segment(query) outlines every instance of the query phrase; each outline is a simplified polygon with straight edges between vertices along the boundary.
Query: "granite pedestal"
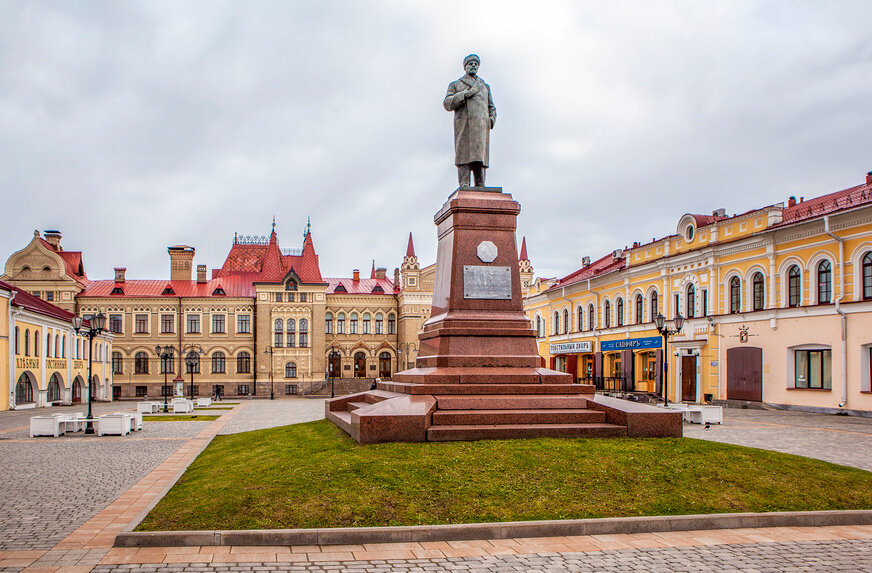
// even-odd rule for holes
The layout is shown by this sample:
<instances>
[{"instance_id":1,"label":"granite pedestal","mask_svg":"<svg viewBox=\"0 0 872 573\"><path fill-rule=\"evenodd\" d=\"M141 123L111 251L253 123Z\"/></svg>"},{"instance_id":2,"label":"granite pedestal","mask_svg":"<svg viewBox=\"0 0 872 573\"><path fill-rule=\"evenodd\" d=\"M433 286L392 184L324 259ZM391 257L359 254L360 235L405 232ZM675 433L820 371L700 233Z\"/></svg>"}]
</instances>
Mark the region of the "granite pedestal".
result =
<instances>
[{"instance_id":1,"label":"granite pedestal","mask_svg":"<svg viewBox=\"0 0 872 573\"><path fill-rule=\"evenodd\" d=\"M456 190L433 218L437 226L438 246L431 318L424 324L415 368L396 373L390 381L380 382L377 390L327 401L325 414L362 444L392 441L433 441L549 437L681 436L681 414L629 403L626 411L619 401L601 402L594 394L594 386L574 384L571 375L541 367L534 331L523 310L515 231L520 205L500 188L473 188ZM657 423L636 422L657 419Z\"/></svg>"}]
</instances>

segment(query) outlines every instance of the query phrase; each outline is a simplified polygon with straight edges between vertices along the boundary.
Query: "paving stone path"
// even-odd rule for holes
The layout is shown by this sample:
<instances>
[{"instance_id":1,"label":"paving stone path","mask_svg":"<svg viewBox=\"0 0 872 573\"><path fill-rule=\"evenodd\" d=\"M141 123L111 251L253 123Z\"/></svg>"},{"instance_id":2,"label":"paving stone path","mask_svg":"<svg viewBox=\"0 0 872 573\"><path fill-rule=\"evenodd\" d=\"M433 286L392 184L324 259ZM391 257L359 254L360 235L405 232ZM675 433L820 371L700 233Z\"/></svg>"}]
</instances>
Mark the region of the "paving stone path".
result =
<instances>
[{"instance_id":1,"label":"paving stone path","mask_svg":"<svg viewBox=\"0 0 872 573\"><path fill-rule=\"evenodd\" d=\"M676 572L749 573L776 572L861 571L872 572L872 543L866 540L781 543L761 543L738 545L718 545L680 548L676 547L590 552L580 552L403 560L397 559L360 561L220 563L177 563L98 565L92 570L96 573L114 573L134 570L148 573L261 571L375 573L398 572L508 572L648 572L655 573Z\"/></svg>"}]
</instances>

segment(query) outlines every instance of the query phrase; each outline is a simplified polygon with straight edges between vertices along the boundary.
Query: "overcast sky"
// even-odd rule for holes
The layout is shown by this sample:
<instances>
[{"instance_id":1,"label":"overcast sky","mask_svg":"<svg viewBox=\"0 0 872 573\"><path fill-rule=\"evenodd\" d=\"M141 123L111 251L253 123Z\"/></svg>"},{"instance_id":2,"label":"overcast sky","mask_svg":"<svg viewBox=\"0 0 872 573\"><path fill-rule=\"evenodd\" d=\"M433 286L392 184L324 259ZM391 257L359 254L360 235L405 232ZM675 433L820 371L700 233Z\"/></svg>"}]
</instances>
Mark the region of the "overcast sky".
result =
<instances>
[{"instance_id":1,"label":"overcast sky","mask_svg":"<svg viewBox=\"0 0 872 573\"><path fill-rule=\"evenodd\" d=\"M763 1L427 2L157 1L0 1L0 256L3 260L30 241L34 229L60 229L66 249L83 250L90 279L111 278L114 266L127 266L129 278L168 278L167 246L182 243L197 248L195 263L221 266L235 234L268 234L274 214L281 247L299 248L308 216L324 276L350 276L353 267L368 272L372 260L391 271L401 263L410 230L423 265L436 260L433 215L456 186L451 115L441 107L447 85L462 75L462 58L472 51L482 56L480 75L490 84L499 118L492 134L488 185L501 186L523 205L518 224L538 276L564 276L579 267L583 255L598 257L615 248L673 233L681 215L724 208L731 214L782 201L790 195L812 197L860 184L872 166L872 1Z\"/></svg>"}]
</instances>

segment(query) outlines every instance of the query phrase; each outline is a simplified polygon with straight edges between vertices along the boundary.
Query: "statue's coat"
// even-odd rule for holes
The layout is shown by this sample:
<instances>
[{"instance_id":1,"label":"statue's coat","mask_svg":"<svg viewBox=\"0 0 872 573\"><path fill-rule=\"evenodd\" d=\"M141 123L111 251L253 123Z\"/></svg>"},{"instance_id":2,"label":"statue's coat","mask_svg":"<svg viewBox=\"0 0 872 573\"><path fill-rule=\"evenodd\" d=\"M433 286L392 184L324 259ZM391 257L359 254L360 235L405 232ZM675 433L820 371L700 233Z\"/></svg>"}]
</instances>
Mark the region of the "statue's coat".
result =
<instances>
[{"instance_id":1,"label":"statue's coat","mask_svg":"<svg viewBox=\"0 0 872 573\"><path fill-rule=\"evenodd\" d=\"M454 112L455 151L456 155L455 164L459 166L475 162L482 162L484 167L488 167L490 130L495 123L496 113L489 86L477 76L471 78L467 75L449 85L443 104L445 109ZM475 94L465 100L464 92L468 89L478 89Z\"/></svg>"}]
</instances>

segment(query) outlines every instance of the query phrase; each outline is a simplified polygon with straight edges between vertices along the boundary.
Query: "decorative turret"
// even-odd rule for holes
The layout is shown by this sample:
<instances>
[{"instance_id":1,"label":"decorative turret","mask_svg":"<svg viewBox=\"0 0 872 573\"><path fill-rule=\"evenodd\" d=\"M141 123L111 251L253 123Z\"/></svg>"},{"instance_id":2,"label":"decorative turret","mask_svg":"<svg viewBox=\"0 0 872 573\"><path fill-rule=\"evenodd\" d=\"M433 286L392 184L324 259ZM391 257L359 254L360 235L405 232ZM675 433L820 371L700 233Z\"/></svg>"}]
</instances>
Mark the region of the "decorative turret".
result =
<instances>
[{"instance_id":1,"label":"decorative turret","mask_svg":"<svg viewBox=\"0 0 872 573\"><path fill-rule=\"evenodd\" d=\"M534 270L527 254L526 241L525 236L522 240L518 263L521 282L522 295L525 296L527 295L534 279Z\"/></svg>"},{"instance_id":2,"label":"decorative turret","mask_svg":"<svg viewBox=\"0 0 872 573\"><path fill-rule=\"evenodd\" d=\"M400 269L402 276L402 288L405 290L420 290L420 265L414 249L412 234L410 233L406 252Z\"/></svg>"}]
</instances>

